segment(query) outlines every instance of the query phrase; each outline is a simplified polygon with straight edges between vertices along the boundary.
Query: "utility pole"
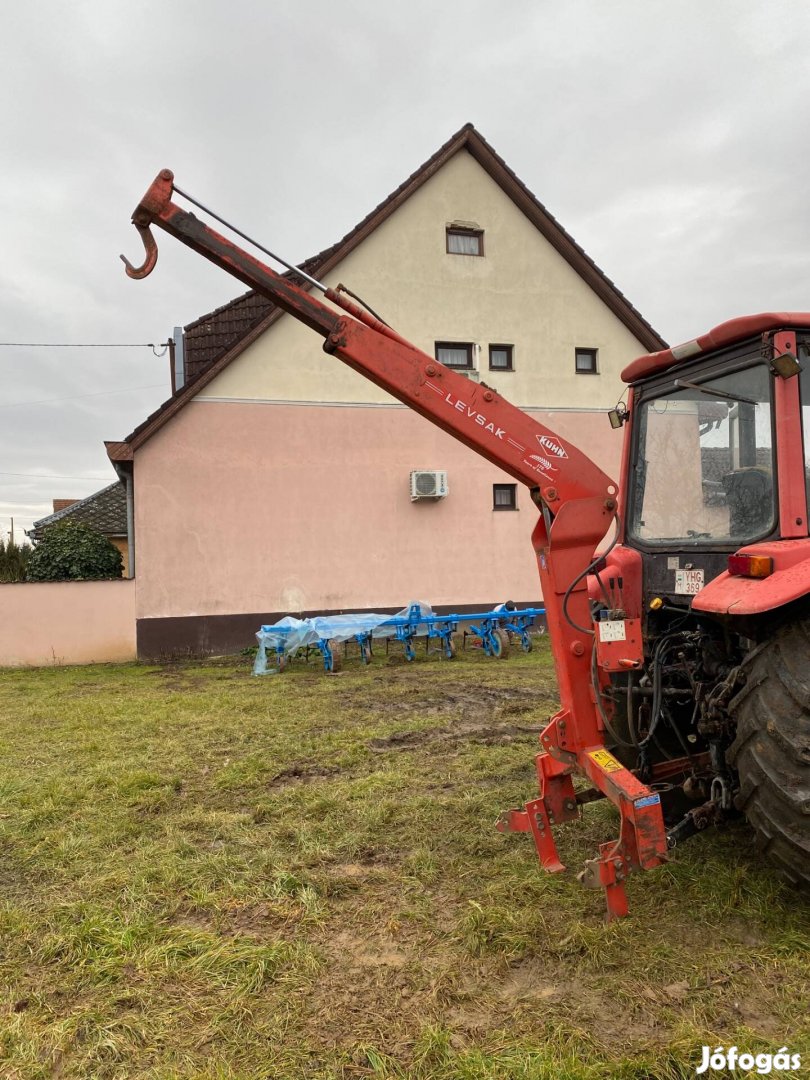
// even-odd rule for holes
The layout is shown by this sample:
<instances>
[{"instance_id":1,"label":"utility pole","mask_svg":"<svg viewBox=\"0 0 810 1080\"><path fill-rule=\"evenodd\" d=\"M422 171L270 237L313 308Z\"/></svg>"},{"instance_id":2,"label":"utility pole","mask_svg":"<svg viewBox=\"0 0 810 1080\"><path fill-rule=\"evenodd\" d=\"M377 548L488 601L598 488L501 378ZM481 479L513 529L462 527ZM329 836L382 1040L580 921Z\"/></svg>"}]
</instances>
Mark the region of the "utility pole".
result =
<instances>
[{"instance_id":1,"label":"utility pole","mask_svg":"<svg viewBox=\"0 0 810 1080\"><path fill-rule=\"evenodd\" d=\"M14 520L12 516L11 521L11 527L10 538L11 546L14 547Z\"/></svg>"}]
</instances>

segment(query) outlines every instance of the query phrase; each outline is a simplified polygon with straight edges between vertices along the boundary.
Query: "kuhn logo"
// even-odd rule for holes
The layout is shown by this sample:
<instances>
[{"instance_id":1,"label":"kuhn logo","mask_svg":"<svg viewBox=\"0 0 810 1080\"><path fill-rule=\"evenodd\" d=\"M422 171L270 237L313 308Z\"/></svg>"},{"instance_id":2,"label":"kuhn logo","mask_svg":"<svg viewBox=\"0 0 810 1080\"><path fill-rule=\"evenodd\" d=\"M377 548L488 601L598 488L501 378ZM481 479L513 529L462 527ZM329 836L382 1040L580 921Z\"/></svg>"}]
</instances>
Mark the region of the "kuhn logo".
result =
<instances>
[{"instance_id":1,"label":"kuhn logo","mask_svg":"<svg viewBox=\"0 0 810 1080\"><path fill-rule=\"evenodd\" d=\"M555 472L558 471L557 467L552 465L552 463L545 457L538 455L530 455L529 460L538 464L543 470Z\"/></svg>"},{"instance_id":2,"label":"kuhn logo","mask_svg":"<svg viewBox=\"0 0 810 1080\"><path fill-rule=\"evenodd\" d=\"M541 447L548 453L563 460L569 456L563 446L550 437L544 435L542 436L536 436Z\"/></svg>"}]
</instances>

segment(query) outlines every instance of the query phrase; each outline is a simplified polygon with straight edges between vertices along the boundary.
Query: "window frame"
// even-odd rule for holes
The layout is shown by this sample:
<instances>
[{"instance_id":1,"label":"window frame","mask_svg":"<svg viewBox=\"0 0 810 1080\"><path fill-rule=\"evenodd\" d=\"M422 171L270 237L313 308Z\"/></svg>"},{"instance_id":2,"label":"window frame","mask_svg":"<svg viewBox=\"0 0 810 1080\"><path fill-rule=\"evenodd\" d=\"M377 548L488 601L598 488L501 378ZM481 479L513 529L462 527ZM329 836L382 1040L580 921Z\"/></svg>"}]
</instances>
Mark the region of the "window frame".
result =
<instances>
[{"instance_id":1,"label":"window frame","mask_svg":"<svg viewBox=\"0 0 810 1080\"><path fill-rule=\"evenodd\" d=\"M437 361L450 370L463 371L469 371L474 370L475 347L473 342L463 342L443 340L434 342L434 355ZM465 350L468 362L464 365L447 364L440 359L439 353L440 349L450 349Z\"/></svg>"},{"instance_id":2,"label":"window frame","mask_svg":"<svg viewBox=\"0 0 810 1080\"><path fill-rule=\"evenodd\" d=\"M490 344L488 348L489 370L497 372L509 372L514 371L514 346L511 344ZM493 366L492 357L494 351L504 351L507 355L507 366Z\"/></svg>"},{"instance_id":3,"label":"window frame","mask_svg":"<svg viewBox=\"0 0 810 1080\"><path fill-rule=\"evenodd\" d=\"M641 459L642 442L646 433L646 406L670 393L678 391L675 385L676 378L692 378L700 385L761 365L768 366L764 360L753 352L750 341L719 358L710 366L679 366L676 372L666 371L646 385L634 399L635 422L632 437L631 460L637 462ZM631 469L625 505L627 542L639 551L657 554L669 550L681 553L730 553L744 545L737 539L701 538L693 540L683 538L655 539L638 536L637 514L639 497L643 498L643 492L639 492L635 479L635 472ZM775 376L770 372L771 440L774 491L773 498L773 519L770 531L759 535L745 544L759 543L779 535L780 527L779 485L780 481L777 453L777 427L775 401Z\"/></svg>"},{"instance_id":4,"label":"window frame","mask_svg":"<svg viewBox=\"0 0 810 1080\"><path fill-rule=\"evenodd\" d=\"M515 511L518 509L517 502L517 484L499 483L493 483L493 511ZM506 491L509 495L509 503L497 503L497 493L500 491Z\"/></svg>"},{"instance_id":5,"label":"window frame","mask_svg":"<svg viewBox=\"0 0 810 1080\"><path fill-rule=\"evenodd\" d=\"M474 257L484 257L484 230L476 228L457 225L447 225L445 232L446 254ZM453 251L450 247L450 239L451 235L470 236L475 237L478 241L478 252Z\"/></svg>"},{"instance_id":6,"label":"window frame","mask_svg":"<svg viewBox=\"0 0 810 1080\"><path fill-rule=\"evenodd\" d=\"M598 362L598 348L586 347L577 347L575 349L575 374L590 374L599 375ZM587 356L591 359L592 366L587 368L579 368L579 356Z\"/></svg>"}]
</instances>

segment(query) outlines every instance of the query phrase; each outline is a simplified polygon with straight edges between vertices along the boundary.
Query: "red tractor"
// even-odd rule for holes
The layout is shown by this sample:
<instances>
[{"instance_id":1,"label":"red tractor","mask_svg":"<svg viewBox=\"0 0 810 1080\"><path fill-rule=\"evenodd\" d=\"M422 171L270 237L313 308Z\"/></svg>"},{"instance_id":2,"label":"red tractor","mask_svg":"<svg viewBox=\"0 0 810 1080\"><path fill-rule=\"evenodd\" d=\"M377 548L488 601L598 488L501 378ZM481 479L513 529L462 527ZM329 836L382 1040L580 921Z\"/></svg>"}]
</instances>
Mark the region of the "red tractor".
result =
<instances>
[{"instance_id":1,"label":"red tractor","mask_svg":"<svg viewBox=\"0 0 810 1080\"><path fill-rule=\"evenodd\" d=\"M158 257L151 224L168 232L321 334L326 350L527 486L540 514L533 535L562 705L541 733L536 765L540 796L502 816L499 829L531 832L544 868L562 870L551 826L578 818L583 803L607 796L621 816L619 839L603 844L580 876L586 885L604 889L609 918L628 913L624 882L631 871L659 866L672 848L693 834L743 812L767 855L795 882L810 883L810 547L805 430L810 424L810 371L801 370L810 350L810 314L778 313L736 319L685 345L640 357L624 369L628 402L609 412L611 424L625 427L622 476L618 487L586 456L482 383L473 383L414 347L359 303L303 274L280 275L172 201L174 194L196 202L174 186L172 172L162 171L132 215L147 250L142 267L126 266L131 277L147 276ZM329 304L311 294L320 288ZM589 782L574 787L574 774Z\"/></svg>"}]
</instances>

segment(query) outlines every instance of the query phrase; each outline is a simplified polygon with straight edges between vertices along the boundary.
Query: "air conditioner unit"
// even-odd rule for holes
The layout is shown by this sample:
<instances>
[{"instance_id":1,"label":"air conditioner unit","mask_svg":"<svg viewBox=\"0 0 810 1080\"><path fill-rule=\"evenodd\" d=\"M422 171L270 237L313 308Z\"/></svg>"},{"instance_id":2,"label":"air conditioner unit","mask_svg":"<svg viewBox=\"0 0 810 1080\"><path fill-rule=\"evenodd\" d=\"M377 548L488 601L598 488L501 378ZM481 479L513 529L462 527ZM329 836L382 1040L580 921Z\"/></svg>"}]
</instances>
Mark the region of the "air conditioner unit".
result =
<instances>
[{"instance_id":1,"label":"air conditioner unit","mask_svg":"<svg viewBox=\"0 0 810 1080\"><path fill-rule=\"evenodd\" d=\"M446 471L428 470L413 470L410 474L410 484L411 500L416 501L422 499L437 499L445 497L449 491Z\"/></svg>"}]
</instances>

